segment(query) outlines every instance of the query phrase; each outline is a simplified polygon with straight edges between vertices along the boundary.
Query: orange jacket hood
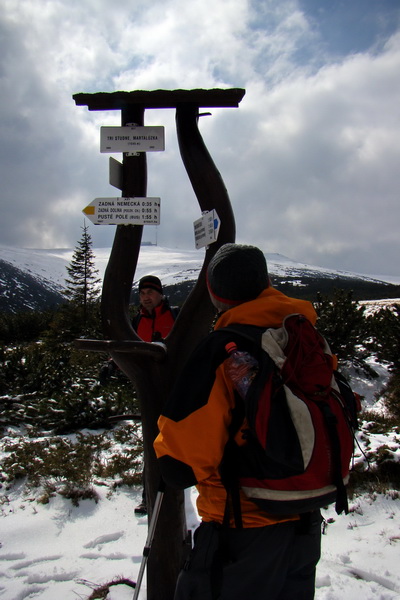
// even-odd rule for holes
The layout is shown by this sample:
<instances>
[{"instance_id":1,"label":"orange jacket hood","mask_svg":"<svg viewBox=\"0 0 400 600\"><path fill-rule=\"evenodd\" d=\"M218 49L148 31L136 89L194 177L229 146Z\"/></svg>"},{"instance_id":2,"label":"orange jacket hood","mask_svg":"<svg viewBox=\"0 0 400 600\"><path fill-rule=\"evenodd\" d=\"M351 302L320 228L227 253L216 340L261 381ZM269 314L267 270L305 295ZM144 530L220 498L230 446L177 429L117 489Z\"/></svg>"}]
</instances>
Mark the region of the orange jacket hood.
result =
<instances>
[{"instance_id":1,"label":"orange jacket hood","mask_svg":"<svg viewBox=\"0 0 400 600\"><path fill-rule=\"evenodd\" d=\"M314 326L317 319L317 315L315 310L310 302L289 297L271 286L267 288L254 300L243 303L224 312L219 318L214 329L218 329L234 323L271 327L280 327L284 319L288 314L297 313L301 313L310 320Z\"/></svg>"}]
</instances>

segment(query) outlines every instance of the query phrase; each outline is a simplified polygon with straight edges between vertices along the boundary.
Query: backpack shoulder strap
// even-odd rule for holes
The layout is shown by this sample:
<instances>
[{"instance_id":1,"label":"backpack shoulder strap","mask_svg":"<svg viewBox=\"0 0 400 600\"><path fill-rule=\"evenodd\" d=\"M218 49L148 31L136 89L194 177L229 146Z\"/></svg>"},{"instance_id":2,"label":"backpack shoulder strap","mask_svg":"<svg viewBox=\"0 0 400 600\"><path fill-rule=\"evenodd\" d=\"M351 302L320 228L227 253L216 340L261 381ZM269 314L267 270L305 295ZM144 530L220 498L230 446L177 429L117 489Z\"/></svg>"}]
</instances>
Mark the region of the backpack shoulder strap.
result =
<instances>
[{"instance_id":1,"label":"backpack shoulder strap","mask_svg":"<svg viewBox=\"0 0 400 600\"><path fill-rule=\"evenodd\" d=\"M221 480L226 490L227 495L223 520L223 525L224 529L229 528L231 515L233 515L236 529L243 529L243 523L240 496L240 487L237 469L238 465L237 455L238 447L234 439L243 423L246 414L245 403L238 393L235 390L235 404L232 415L232 420L229 429L229 438L225 448L224 455L220 466ZM256 326L240 324L233 324L217 331L229 336L237 343L240 349L246 350L258 358L262 357L261 338L265 328Z\"/></svg>"},{"instance_id":2,"label":"backpack shoulder strap","mask_svg":"<svg viewBox=\"0 0 400 600\"><path fill-rule=\"evenodd\" d=\"M251 325L245 324L234 323L223 328L216 330L219 331L231 332L237 334L251 341L258 341L262 334L266 328L262 326Z\"/></svg>"}]
</instances>

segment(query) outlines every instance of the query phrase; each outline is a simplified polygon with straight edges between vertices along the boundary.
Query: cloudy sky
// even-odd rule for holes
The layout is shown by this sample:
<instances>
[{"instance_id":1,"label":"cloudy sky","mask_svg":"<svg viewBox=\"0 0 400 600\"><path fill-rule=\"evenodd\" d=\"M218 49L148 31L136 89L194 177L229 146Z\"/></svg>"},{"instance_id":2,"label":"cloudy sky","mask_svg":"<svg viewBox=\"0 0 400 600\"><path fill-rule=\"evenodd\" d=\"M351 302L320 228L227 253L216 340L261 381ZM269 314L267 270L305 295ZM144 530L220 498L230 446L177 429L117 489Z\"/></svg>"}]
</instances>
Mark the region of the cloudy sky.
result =
<instances>
[{"instance_id":1,"label":"cloudy sky","mask_svg":"<svg viewBox=\"0 0 400 600\"><path fill-rule=\"evenodd\" d=\"M2 0L0 19L0 192L1 196L0 245L44 248L73 247L80 238L84 207L95 198L121 195L109 182L109 155L100 153L100 125L120 125L120 111L94 112L76 106L71 95L82 92L240 87L247 91L238 108L212 109L212 116L202 118L199 125L202 136L225 182L235 211L238 242L258 244L265 252L277 252L303 262L364 273L400 275L400 0ZM201 214L178 152L173 110L146 110L145 124L165 126L166 152L148 153L148 195L161 197L161 225L145 227L144 239L166 247L194 248L193 223ZM89 225L95 247L111 247L115 227Z\"/></svg>"}]
</instances>

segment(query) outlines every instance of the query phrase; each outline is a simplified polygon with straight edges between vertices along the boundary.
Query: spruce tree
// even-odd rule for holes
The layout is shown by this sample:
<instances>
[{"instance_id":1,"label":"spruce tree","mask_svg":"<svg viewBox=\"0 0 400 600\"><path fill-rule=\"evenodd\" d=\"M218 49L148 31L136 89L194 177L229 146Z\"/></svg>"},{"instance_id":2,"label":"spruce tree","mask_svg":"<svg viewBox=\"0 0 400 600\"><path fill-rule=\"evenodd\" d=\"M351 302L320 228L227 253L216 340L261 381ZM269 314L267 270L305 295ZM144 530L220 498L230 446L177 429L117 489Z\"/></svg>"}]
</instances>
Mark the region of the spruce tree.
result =
<instances>
[{"instance_id":1,"label":"spruce tree","mask_svg":"<svg viewBox=\"0 0 400 600\"><path fill-rule=\"evenodd\" d=\"M400 304L394 304L389 308L383 308L371 316L369 320L372 326L374 337L372 348L375 351L378 361L389 363L389 371L400 371Z\"/></svg>"},{"instance_id":2,"label":"spruce tree","mask_svg":"<svg viewBox=\"0 0 400 600\"><path fill-rule=\"evenodd\" d=\"M382 309L370 317L371 328L373 333L373 338L371 344L371 349L376 355L378 361L387 364L390 375L389 380L384 391L385 406L393 417L400 423L400 304L395 304L391 307Z\"/></svg>"},{"instance_id":3,"label":"spruce tree","mask_svg":"<svg viewBox=\"0 0 400 600\"><path fill-rule=\"evenodd\" d=\"M92 248L92 240L88 231L88 227L85 222L82 228L82 235L74 251L70 264L66 267L68 276L65 280L66 284L64 295L73 311L85 330L87 330L91 323L93 314L97 310L100 293L99 287L100 281L98 275L98 271L95 267L94 260L94 254Z\"/></svg>"},{"instance_id":4,"label":"spruce tree","mask_svg":"<svg viewBox=\"0 0 400 600\"><path fill-rule=\"evenodd\" d=\"M368 337L367 322L364 313L366 308L353 299L353 292L341 289L335 289L332 296L328 297L318 293L315 306L318 316L317 328L326 338L332 351L337 357L341 368L347 368L352 366L357 370L372 378L376 378L377 374L368 363L369 352L365 348L365 342Z\"/></svg>"}]
</instances>

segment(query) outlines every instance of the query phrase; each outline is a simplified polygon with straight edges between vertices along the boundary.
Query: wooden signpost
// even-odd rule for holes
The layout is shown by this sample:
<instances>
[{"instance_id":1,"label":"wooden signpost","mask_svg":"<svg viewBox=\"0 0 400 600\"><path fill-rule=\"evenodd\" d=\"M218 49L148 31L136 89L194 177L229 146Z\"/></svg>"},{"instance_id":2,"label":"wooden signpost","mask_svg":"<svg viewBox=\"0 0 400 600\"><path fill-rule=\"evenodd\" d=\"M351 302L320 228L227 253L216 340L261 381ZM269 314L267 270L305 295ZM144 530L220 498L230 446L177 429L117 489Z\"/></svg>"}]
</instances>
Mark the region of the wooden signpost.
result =
<instances>
[{"instance_id":1,"label":"wooden signpost","mask_svg":"<svg viewBox=\"0 0 400 600\"><path fill-rule=\"evenodd\" d=\"M206 225L207 233L198 237L199 245L208 240L203 267L196 283L183 305L171 332L162 345L143 342L132 328L129 309L131 291L139 256L143 224L118 225L104 278L101 303L102 321L104 340L76 340L77 348L109 353L121 369L134 382L140 402L143 432L147 503L150 508L150 518L160 481L158 466L152 444L158 432L157 420L174 382L187 358L200 340L208 334L215 313L207 292L206 271L209 262L219 247L226 243L235 241L235 221L226 187L205 145L198 128L200 108L223 107L237 107L245 93L244 89L228 89L163 90L83 94L75 94L73 98L78 106L87 106L89 110L120 110L122 128L143 127L146 109L175 109L178 142L182 160L203 214L211 213L211 227ZM166 489L147 566L147 600L173 600L176 580L186 554L186 528L183 492ZM138 141L130 138L124 147L122 169L113 164L112 185L121 189L123 195L115 202L129 202L139 198L146 200L147 176L146 153L156 148L144 149L128 143ZM104 151L115 151L114 140L107 140ZM99 211L101 199L95 199L94 211ZM156 140L145 140L155 145Z\"/></svg>"}]
</instances>

